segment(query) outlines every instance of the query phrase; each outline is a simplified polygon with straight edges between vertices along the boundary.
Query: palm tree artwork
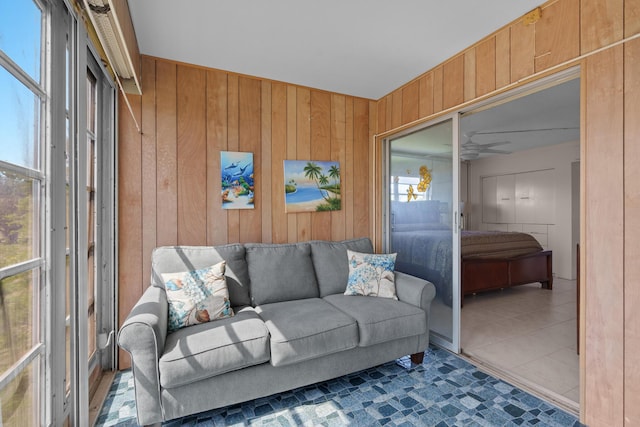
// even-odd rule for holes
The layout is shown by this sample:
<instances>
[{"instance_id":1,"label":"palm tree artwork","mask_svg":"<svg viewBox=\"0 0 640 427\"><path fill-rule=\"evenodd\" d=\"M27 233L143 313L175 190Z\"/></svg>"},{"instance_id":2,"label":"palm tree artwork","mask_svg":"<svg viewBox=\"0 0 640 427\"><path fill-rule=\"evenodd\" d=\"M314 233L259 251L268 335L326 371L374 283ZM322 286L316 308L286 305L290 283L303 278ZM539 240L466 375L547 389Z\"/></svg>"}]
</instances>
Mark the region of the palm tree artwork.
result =
<instances>
[{"instance_id":1,"label":"palm tree artwork","mask_svg":"<svg viewBox=\"0 0 640 427\"><path fill-rule=\"evenodd\" d=\"M298 212L312 212L341 210L341 191L339 162L323 161L284 160L285 205L287 213Z\"/></svg>"}]
</instances>

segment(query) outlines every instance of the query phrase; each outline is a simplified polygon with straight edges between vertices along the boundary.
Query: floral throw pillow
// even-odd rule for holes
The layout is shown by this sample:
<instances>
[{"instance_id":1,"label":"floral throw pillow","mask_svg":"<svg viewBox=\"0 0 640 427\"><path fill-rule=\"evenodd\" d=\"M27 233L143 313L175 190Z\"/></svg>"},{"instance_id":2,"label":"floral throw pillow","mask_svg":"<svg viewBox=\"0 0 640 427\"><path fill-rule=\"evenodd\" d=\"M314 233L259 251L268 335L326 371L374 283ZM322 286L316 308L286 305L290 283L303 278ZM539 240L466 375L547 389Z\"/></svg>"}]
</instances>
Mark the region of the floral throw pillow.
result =
<instances>
[{"instance_id":1,"label":"floral throw pillow","mask_svg":"<svg viewBox=\"0 0 640 427\"><path fill-rule=\"evenodd\" d=\"M204 323L218 319L233 316L234 313L230 305L229 295L225 276L226 262L224 261L210 267L193 271L161 274L164 282L169 306L169 313L168 332L173 332L181 328L197 324Z\"/></svg>"},{"instance_id":2,"label":"floral throw pillow","mask_svg":"<svg viewBox=\"0 0 640 427\"><path fill-rule=\"evenodd\" d=\"M347 287L344 295L353 295L374 296L388 298L398 299L396 294L394 270L396 257L396 254L374 254L360 253L347 250L347 254L349 266L349 273Z\"/></svg>"}]
</instances>

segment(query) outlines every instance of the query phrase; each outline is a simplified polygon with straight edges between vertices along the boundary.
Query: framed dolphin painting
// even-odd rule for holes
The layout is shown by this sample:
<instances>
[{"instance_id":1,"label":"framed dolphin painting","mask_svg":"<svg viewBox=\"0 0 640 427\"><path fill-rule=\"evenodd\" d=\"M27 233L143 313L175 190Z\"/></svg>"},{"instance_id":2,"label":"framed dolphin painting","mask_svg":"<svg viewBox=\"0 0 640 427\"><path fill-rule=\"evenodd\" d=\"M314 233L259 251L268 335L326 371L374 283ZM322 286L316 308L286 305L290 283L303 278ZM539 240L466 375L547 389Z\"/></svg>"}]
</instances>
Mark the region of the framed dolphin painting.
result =
<instances>
[{"instance_id":1,"label":"framed dolphin painting","mask_svg":"<svg viewBox=\"0 0 640 427\"><path fill-rule=\"evenodd\" d=\"M221 151L220 155L221 173L221 189L222 205L223 209L254 209L254 172L253 153Z\"/></svg>"}]
</instances>

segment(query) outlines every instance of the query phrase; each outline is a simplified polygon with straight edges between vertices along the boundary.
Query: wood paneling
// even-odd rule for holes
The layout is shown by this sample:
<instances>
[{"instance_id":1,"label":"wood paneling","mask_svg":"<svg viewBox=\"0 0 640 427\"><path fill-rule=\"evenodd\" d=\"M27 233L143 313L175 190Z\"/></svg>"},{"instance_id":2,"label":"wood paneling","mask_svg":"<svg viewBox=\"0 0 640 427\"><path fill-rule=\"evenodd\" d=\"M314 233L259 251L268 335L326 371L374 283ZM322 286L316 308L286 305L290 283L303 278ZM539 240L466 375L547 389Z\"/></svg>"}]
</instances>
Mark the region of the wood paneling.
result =
<instances>
[{"instance_id":1,"label":"wood paneling","mask_svg":"<svg viewBox=\"0 0 640 427\"><path fill-rule=\"evenodd\" d=\"M640 390L640 370L636 362L640 349L640 317L636 308L640 300L638 262L640 251L637 244L640 232L640 198L635 165L640 157L638 91L639 60L638 39L616 46L610 45L640 32L640 0L551 0L542 6L542 16L538 22L527 24L518 19L419 77L419 114L426 120L437 117L443 109L455 110L453 103L460 99L460 68L453 64L460 56L464 57L464 103L472 102L483 93L487 96L502 88L531 80L553 67L561 65L581 65L583 87L581 96L583 184L582 235L582 271L584 323L582 329L582 385L581 420L589 426L629 426L639 424L640 405L636 403ZM390 118L398 114L389 100L405 88L400 88L380 100L375 111L386 116L378 119L378 133L394 130ZM380 206L375 206L372 215L378 225L382 220ZM380 165L376 164L377 170L371 173L377 180L376 194L380 189ZM475 96L471 89L472 62L475 62ZM492 63L491 40L495 40L495 63ZM375 244L380 247L381 239L378 231Z\"/></svg>"},{"instance_id":2,"label":"wood paneling","mask_svg":"<svg viewBox=\"0 0 640 427\"><path fill-rule=\"evenodd\" d=\"M393 92L391 100L392 100L391 105L392 109L391 118L391 123L394 128L399 126L403 124L402 117L403 98L403 94L402 90L398 90Z\"/></svg>"},{"instance_id":3,"label":"wood paneling","mask_svg":"<svg viewBox=\"0 0 640 427\"><path fill-rule=\"evenodd\" d=\"M377 126L377 132L383 132L386 130L391 128L389 123L387 126L386 116L387 106L387 98L382 98L377 104L378 117ZM423 99L422 95L420 99Z\"/></svg>"},{"instance_id":4,"label":"wood paneling","mask_svg":"<svg viewBox=\"0 0 640 427\"><path fill-rule=\"evenodd\" d=\"M496 37L490 37L475 47L477 68L476 75L476 93L478 97L486 94L495 90L496 86Z\"/></svg>"},{"instance_id":5,"label":"wood paneling","mask_svg":"<svg viewBox=\"0 0 640 427\"><path fill-rule=\"evenodd\" d=\"M496 33L496 76L495 78L496 88L501 88L508 85L511 81L511 72L510 68L511 60L510 50L511 40L511 33L510 26Z\"/></svg>"},{"instance_id":6,"label":"wood paneling","mask_svg":"<svg viewBox=\"0 0 640 427\"><path fill-rule=\"evenodd\" d=\"M581 0L580 5L580 22L581 44L582 53L587 53L622 39L624 31L624 21L623 17L624 7L624 0Z\"/></svg>"},{"instance_id":7,"label":"wood paneling","mask_svg":"<svg viewBox=\"0 0 640 427\"><path fill-rule=\"evenodd\" d=\"M340 171L340 175L344 177L344 172L342 168L345 162L346 142L346 99L345 95L331 94L331 145L330 160L339 163ZM331 218L331 237L338 240L344 240L346 235L345 226L345 209L330 212Z\"/></svg>"},{"instance_id":8,"label":"wood paneling","mask_svg":"<svg viewBox=\"0 0 640 427\"><path fill-rule=\"evenodd\" d=\"M287 86L287 140L286 159L297 159L297 122L296 118L297 114L297 91L295 86ZM297 242L297 215L287 215L287 228L288 242Z\"/></svg>"},{"instance_id":9,"label":"wood paneling","mask_svg":"<svg viewBox=\"0 0 640 427\"><path fill-rule=\"evenodd\" d=\"M137 131L134 121L120 93L119 108L120 125L118 131L119 144L118 177L119 184L118 225L119 244L118 257L119 290L118 294L119 318L119 325L123 322L133 306L146 287L147 280L143 280L143 273L142 230L143 218L142 201L141 136ZM127 95L135 118L139 122L141 118L141 96ZM120 367L130 367L130 361L128 353L119 349Z\"/></svg>"},{"instance_id":10,"label":"wood paneling","mask_svg":"<svg viewBox=\"0 0 640 427\"><path fill-rule=\"evenodd\" d=\"M640 214L640 179L638 179L637 163L640 158L640 82L640 40L636 39L625 46L624 116L624 219L625 232L624 265L625 292L624 299L625 332L624 341L625 360L624 371L625 380L624 389L625 427L640 425L640 407L637 400L640 395L640 366L638 359L640 352L640 298L640 256Z\"/></svg>"},{"instance_id":11,"label":"wood paneling","mask_svg":"<svg viewBox=\"0 0 640 427\"><path fill-rule=\"evenodd\" d=\"M437 113L443 110L443 91L444 93L443 84L443 67L438 65L433 71L433 113Z\"/></svg>"},{"instance_id":12,"label":"wood paneling","mask_svg":"<svg viewBox=\"0 0 640 427\"><path fill-rule=\"evenodd\" d=\"M623 173L624 155L623 122L624 113L623 98L623 47L619 46L600 53L587 59L584 72L586 84L585 117L586 179L585 186L587 197L585 217L586 240L584 244L586 265L585 289L587 325L586 336L585 366L588 373L585 386L586 390L585 412L589 425L623 426L624 388L624 326L623 311L619 308L624 306L624 204ZM589 342L597 345L589 346Z\"/></svg>"},{"instance_id":13,"label":"wood paneling","mask_svg":"<svg viewBox=\"0 0 640 427\"><path fill-rule=\"evenodd\" d=\"M157 246L173 245L177 242L178 195L177 184L177 127L176 76L177 68L175 64L161 61L156 61L156 116L161 119L156 121L156 144L157 152L156 156L157 200L156 216L157 226Z\"/></svg>"},{"instance_id":14,"label":"wood paneling","mask_svg":"<svg viewBox=\"0 0 640 427\"><path fill-rule=\"evenodd\" d=\"M295 143L296 147L296 153L295 157L290 157L300 160L312 160L311 151L311 125L310 121L311 111L311 94L309 89L305 88L297 88L296 95L296 121L297 135ZM297 222L297 241L304 241L310 239L311 233L312 213L301 213L294 215L288 215L292 218L295 218Z\"/></svg>"},{"instance_id":15,"label":"wood paneling","mask_svg":"<svg viewBox=\"0 0 640 427\"><path fill-rule=\"evenodd\" d=\"M258 79L239 77L239 136L239 151L253 153L254 159L254 177L261 176L261 162L256 161L261 155L261 83ZM262 236L261 223L262 216L260 211L261 207L261 198L255 198L254 209L243 209L238 212L240 220L239 237L239 242L259 242ZM262 184L259 180L255 184L258 188L253 189L261 193L260 188Z\"/></svg>"},{"instance_id":16,"label":"wood paneling","mask_svg":"<svg viewBox=\"0 0 640 427\"><path fill-rule=\"evenodd\" d=\"M312 160L322 160L326 161L331 160L331 94L314 90L311 93L311 152ZM315 212L312 218L312 223L311 238L321 240L330 240L331 232L331 212Z\"/></svg>"},{"instance_id":17,"label":"wood paneling","mask_svg":"<svg viewBox=\"0 0 640 427\"><path fill-rule=\"evenodd\" d=\"M177 157L178 175L178 244L206 245L206 215L201 214L206 211L206 183L201 182L206 175L206 135L205 70L184 66L178 66L177 73L177 120L178 142Z\"/></svg>"},{"instance_id":18,"label":"wood paneling","mask_svg":"<svg viewBox=\"0 0 640 427\"><path fill-rule=\"evenodd\" d=\"M142 211L146 213L145 221L142 225L142 253L150 253L157 245L157 188L156 169L157 159L155 111L156 107L155 86L155 61L145 58L142 63L143 89L147 95L142 99L141 111L142 133L141 159L142 187ZM142 277L151 277L151 261L149 257L142 257L143 264ZM142 283L145 288L147 283Z\"/></svg>"},{"instance_id":19,"label":"wood paneling","mask_svg":"<svg viewBox=\"0 0 640 427\"><path fill-rule=\"evenodd\" d=\"M208 188L206 196L208 201L207 206L207 212L222 211L222 207L220 175L216 172L220 170L220 151L227 151L227 75L222 72L211 70L207 72L207 180ZM207 215L207 244L214 245L226 243L228 238L227 233L227 214Z\"/></svg>"},{"instance_id":20,"label":"wood paneling","mask_svg":"<svg viewBox=\"0 0 640 427\"><path fill-rule=\"evenodd\" d=\"M427 73L419 79L420 84L419 95L420 93L419 106L419 114L421 118L427 117L434 113L434 101L433 78L433 73ZM380 119L378 116L378 120L380 123ZM380 129L380 126L377 127Z\"/></svg>"},{"instance_id":21,"label":"wood paneling","mask_svg":"<svg viewBox=\"0 0 640 427\"><path fill-rule=\"evenodd\" d=\"M267 81L261 81L261 140L262 144L261 155L261 168L262 172L260 176L262 192L261 207L262 205L262 236L261 241L264 243L272 243L273 237L272 211L273 199L271 191L273 183L272 170L272 128L271 124L272 108L272 94L271 83Z\"/></svg>"},{"instance_id":22,"label":"wood paneling","mask_svg":"<svg viewBox=\"0 0 640 427\"><path fill-rule=\"evenodd\" d=\"M464 100L464 55L460 55L444 64L443 70L443 108L447 109L453 106L461 104Z\"/></svg>"},{"instance_id":23,"label":"wood paneling","mask_svg":"<svg viewBox=\"0 0 640 427\"><path fill-rule=\"evenodd\" d=\"M416 80L402 88L402 123L405 124L417 120L419 117L419 99L420 81Z\"/></svg>"},{"instance_id":24,"label":"wood paneling","mask_svg":"<svg viewBox=\"0 0 640 427\"><path fill-rule=\"evenodd\" d=\"M283 187L284 183L284 175L283 162L287 157L287 85L279 83L272 83L272 139L271 143L272 159L272 189L271 193L272 201L272 217L273 239L273 243L284 243L288 241L288 231L287 214L285 213Z\"/></svg>"},{"instance_id":25,"label":"wood paneling","mask_svg":"<svg viewBox=\"0 0 640 427\"><path fill-rule=\"evenodd\" d=\"M344 162L341 166L342 197L343 209L345 209L345 239L353 238L354 234L354 180L356 176L354 169L354 98L348 97L345 103L345 157Z\"/></svg>"},{"instance_id":26,"label":"wood paneling","mask_svg":"<svg viewBox=\"0 0 640 427\"><path fill-rule=\"evenodd\" d=\"M466 51L464 55L464 101L468 101L476 98L476 50L477 49L473 48Z\"/></svg>"},{"instance_id":27,"label":"wood paneling","mask_svg":"<svg viewBox=\"0 0 640 427\"><path fill-rule=\"evenodd\" d=\"M354 237L362 237L371 235L370 221L370 211L369 197L371 190L369 184L372 179L372 172L370 169L370 162L369 153L370 149L369 128L369 101L358 98L354 98L354 158L353 162L354 168L354 206L353 210L354 214Z\"/></svg>"},{"instance_id":28,"label":"wood paneling","mask_svg":"<svg viewBox=\"0 0 640 427\"><path fill-rule=\"evenodd\" d=\"M227 151L239 151L239 96L239 76L235 75L228 75L227 84ZM227 210L227 237L230 242L240 242L240 212L237 210Z\"/></svg>"},{"instance_id":29,"label":"wood paneling","mask_svg":"<svg viewBox=\"0 0 640 427\"><path fill-rule=\"evenodd\" d=\"M640 0L624 0L624 37L630 37L640 32Z\"/></svg>"},{"instance_id":30,"label":"wood paneling","mask_svg":"<svg viewBox=\"0 0 640 427\"><path fill-rule=\"evenodd\" d=\"M143 96L129 96L136 118L143 132L139 134L124 101L119 104L119 311L121 323L149 283L151 250L158 245L214 245L238 242L293 242L313 239L338 240L353 236L370 236L369 205L369 142L377 121L370 122L369 102L375 109L380 108L372 101L261 79L149 57L142 57L145 89ZM283 164L284 159L339 161L344 192L342 210L337 212L303 213L284 213ZM256 202L254 210L223 210L220 195L220 151L253 152ZM122 352L120 368L130 367L129 358Z\"/></svg>"},{"instance_id":31,"label":"wood paneling","mask_svg":"<svg viewBox=\"0 0 640 427\"><path fill-rule=\"evenodd\" d=\"M566 0L553 3L543 9L541 18L535 25L535 71L539 72L553 66L564 62L579 55L580 51L580 34L579 27L580 23L579 16L580 4L579 0Z\"/></svg>"},{"instance_id":32,"label":"wood paneling","mask_svg":"<svg viewBox=\"0 0 640 427\"><path fill-rule=\"evenodd\" d=\"M511 65L511 82L516 82L534 73L535 39L535 24L525 24L520 20L511 26L511 47L510 51Z\"/></svg>"}]
</instances>

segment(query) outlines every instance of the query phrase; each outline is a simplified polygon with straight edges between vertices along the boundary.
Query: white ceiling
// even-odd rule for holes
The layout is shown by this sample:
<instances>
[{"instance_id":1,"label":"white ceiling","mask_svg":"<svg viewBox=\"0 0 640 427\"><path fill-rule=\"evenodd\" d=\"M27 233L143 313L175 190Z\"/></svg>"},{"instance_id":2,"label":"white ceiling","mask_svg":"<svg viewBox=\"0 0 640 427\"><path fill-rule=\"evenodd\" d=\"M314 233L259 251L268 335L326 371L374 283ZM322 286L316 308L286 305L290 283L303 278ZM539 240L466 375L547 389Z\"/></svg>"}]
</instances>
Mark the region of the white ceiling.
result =
<instances>
[{"instance_id":1,"label":"white ceiling","mask_svg":"<svg viewBox=\"0 0 640 427\"><path fill-rule=\"evenodd\" d=\"M403 0L399 1L379 0L252 0L128 0L140 49L143 54L351 95L377 100L541 4L544 0Z\"/></svg>"}]
</instances>

